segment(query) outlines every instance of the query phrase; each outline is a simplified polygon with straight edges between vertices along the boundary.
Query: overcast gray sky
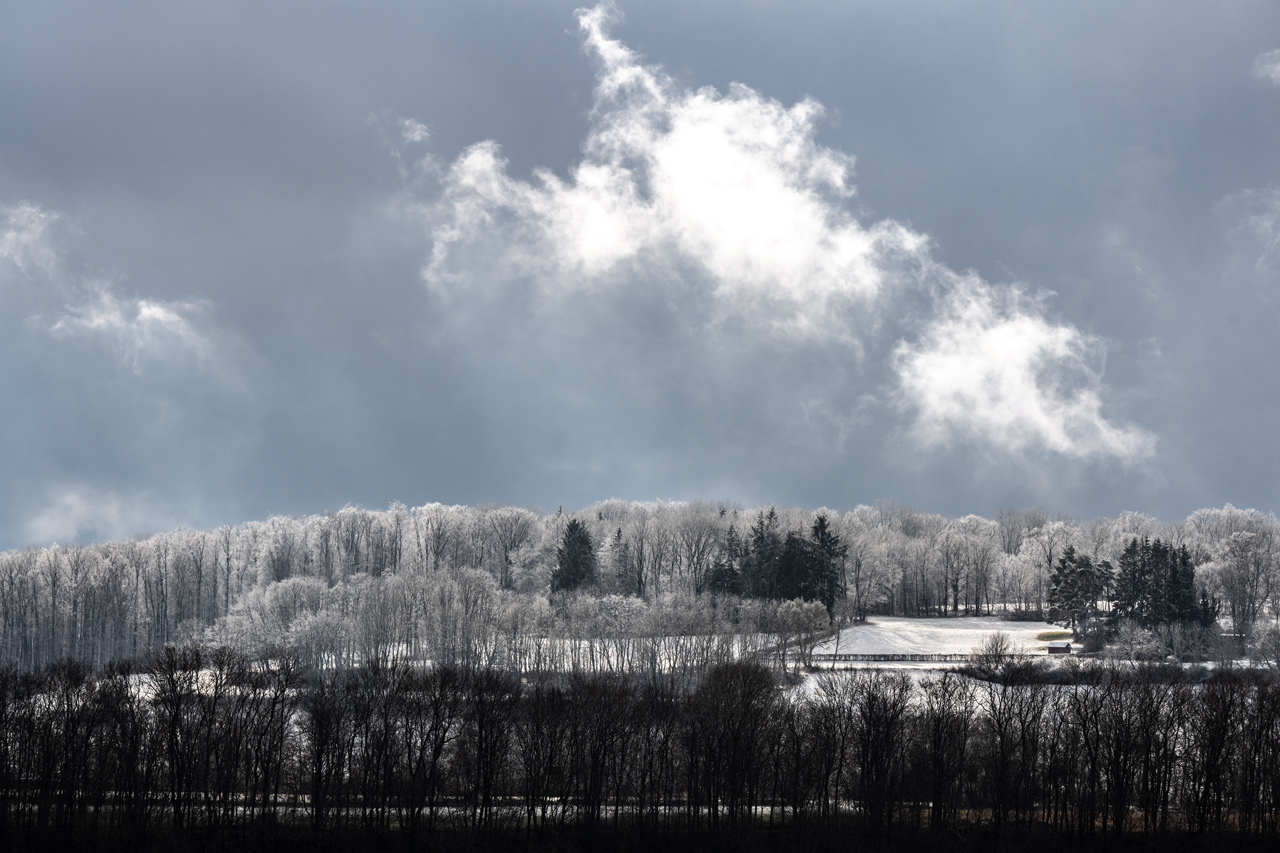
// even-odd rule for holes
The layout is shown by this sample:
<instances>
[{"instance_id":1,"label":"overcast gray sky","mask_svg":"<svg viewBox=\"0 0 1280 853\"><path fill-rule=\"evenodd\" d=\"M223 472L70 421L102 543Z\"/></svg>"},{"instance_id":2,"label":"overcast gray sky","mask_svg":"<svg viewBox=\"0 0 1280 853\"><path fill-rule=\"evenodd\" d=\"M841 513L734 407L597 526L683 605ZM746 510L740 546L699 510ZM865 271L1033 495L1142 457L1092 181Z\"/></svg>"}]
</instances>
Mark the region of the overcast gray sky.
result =
<instances>
[{"instance_id":1,"label":"overcast gray sky","mask_svg":"<svg viewBox=\"0 0 1280 853\"><path fill-rule=\"evenodd\" d=\"M1168 519L1224 502L1272 511L1280 501L1280 7L1273 3L634 2L577 11L574 3L103 3L10 0L0 21L0 546L104 537L396 501L580 506L603 498L716 498L842 509L888 497L950 515L1037 504L1089 517L1133 509Z\"/></svg>"}]
</instances>

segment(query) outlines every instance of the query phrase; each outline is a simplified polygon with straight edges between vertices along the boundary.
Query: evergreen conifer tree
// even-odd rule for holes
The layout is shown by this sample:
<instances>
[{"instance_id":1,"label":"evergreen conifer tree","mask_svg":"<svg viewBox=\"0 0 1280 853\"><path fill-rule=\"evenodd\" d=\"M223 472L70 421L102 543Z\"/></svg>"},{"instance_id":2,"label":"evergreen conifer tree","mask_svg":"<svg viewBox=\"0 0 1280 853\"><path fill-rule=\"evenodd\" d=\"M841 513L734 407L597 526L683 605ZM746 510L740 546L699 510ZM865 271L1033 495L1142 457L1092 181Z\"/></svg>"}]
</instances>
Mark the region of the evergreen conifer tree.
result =
<instances>
[{"instance_id":1,"label":"evergreen conifer tree","mask_svg":"<svg viewBox=\"0 0 1280 853\"><path fill-rule=\"evenodd\" d=\"M739 567L742 559L743 544L732 522L727 531L719 554L712 567L707 579L707 591L719 595L741 595L743 591L742 575Z\"/></svg>"},{"instance_id":2,"label":"evergreen conifer tree","mask_svg":"<svg viewBox=\"0 0 1280 853\"><path fill-rule=\"evenodd\" d=\"M812 578L820 572L820 558L815 545L793 531L787 534L779 561L772 597L784 600L802 599L813 600L817 598Z\"/></svg>"},{"instance_id":3,"label":"evergreen conifer tree","mask_svg":"<svg viewBox=\"0 0 1280 853\"><path fill-rule=\"evenodd\" d=\"M1097 618L1099 612L1097 603L1111 582L1112 566L1106 560L1096 565L1088 555L1077 553L1074 548L1069 546L1060 558L1050 577L1049 612L1048 617L1050 621L1062 623L1073 629L1087 629L1089 623Z\"/></svg>"},{"instance_id":4,"label":"evergreen conifer tree","mask_svg":"<svg viewBox=\"0 0 1280 853\"><path fill-rule=\"evenodd\" d=\"M557 566L551 577L551 591L570 591L596 582L596 556L590 534L585 525L576 519L571 519L565 529L561 543L557 550Z\"/></svg>"},{"instance_id":5,"label":"evergreen conifer tree","mask_svg":"<svg viewBox=\"0 0 1280 853\"><path fill-rule=\"evenodd\" d=\"M609 552L609 560L612 565L613 574L617 587L627 593L635 592L637 587L634 562L631 552L630 543L623 537L622 528L618 527L610 543Z\"/></svg>"},{"instance_id":6,"label":"evergreen conifer tree","mask_svg":"<svg viewBox=\"0 0 1280 853\"><path fill-rule=\"evenodd\" d=\"M845 596L844 579L844 566L848 553L848 545L842 542L839 536L831 527L826 514L819 514L811 528L811 536L817 552L818 559L816 576L811 580L811 586L815 593L815 598L825 604L830 614L834 612L834 604L836 600Z\"/></svg>"},{"instance_id":7,"label":"evergreen conifer tree","mask_svg":"<svg viewBox=\"0 0 1280 853\"><path fill-rule=\"evenodd\" d=\"M762 510L758 515L756 523L750 528L747 546L747 553L743 562L742 573L744 594L760 598L777 598L777 577L783 549L782 539L778 530L779 520L775 509L771 507L767 514Z\"/></svg>"},{"instance_id":8,"label":"evergreen conifer tree","mask_svg":"<svg viewBox=\"0 0 1280 853\"><path fill-rule=\"evenodd\" d=\"M1142 612L1146 595L1152 580L1148 575L1148 562L1144 558L1144 548L1135 537L1125 547L1120 558L1117 573L1112 611L1115 618L1128 618L1141 622L1146 618Z\"/></svg>"},{"instance_id":9,"label":"evergreen conifer tree","mask_svg":"<svg viewBox=\"0 0 1280 853\"><path fill-rule=\"evenodd\" d=\"M1126 546L1121 556L1116 579L1113 612L1114 618L1129 618L1145 627L1178 622L1200 621L1208 605L1197 596L1194 565L1185 546L1176 549L1164 541L1133 538Z\"/></svg>"}]
</instances>

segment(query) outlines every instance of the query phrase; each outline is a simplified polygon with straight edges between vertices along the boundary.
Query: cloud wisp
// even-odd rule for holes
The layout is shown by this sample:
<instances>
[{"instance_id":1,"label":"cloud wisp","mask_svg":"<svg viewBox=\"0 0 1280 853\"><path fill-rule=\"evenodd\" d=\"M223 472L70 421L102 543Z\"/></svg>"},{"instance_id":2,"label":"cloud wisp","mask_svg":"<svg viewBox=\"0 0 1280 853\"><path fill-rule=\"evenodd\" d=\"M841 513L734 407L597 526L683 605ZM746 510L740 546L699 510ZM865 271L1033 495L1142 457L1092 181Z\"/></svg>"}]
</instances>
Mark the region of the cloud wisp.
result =
<instances>
[{"instance_id":1,"label":"cloud wisp","mask_svg":"<svg viewBox=\"0 0 1280 853\"><path fill-rule=\"evenodd\" d=\"M1269 82L1274 85L1280 86L1280 49L1259 54L1253 61L1252 68L1255 78Z\"/></svg>"},{"instance_id":2,"label":"cloud wisp","mask_svg":"<svg viewBox=\"0 0 1280 853\"><path fill-rule=\"evenodd\" d=\"M170 359L176 356L191 355L202 361L213 352L213 343L208 333L198 328L194 319L207 310L207 304L193 301L167 302L139 298L129 299L118 297L107 282L95 281L86 285L82 299L67 306L67 312L50 326L50 333L56 338L89 337L104 341L113 349L119 359L137 373L147 359Z\"/></svg>"},{"instance_id":3,"label":"cloud wisp","mask_svg":"<svg viewBox=\"0 0 1280 853\"><path fill-rule=\"evenodd\" d=\"M102 342L112 350L119 361L137 373L147 361L191 357L202 363L215 354L218 331L207 322L209 303L203 300L167 301L119 295L109 279L77 277L68 273L66 264L54 241L53 227L62 220L61 214L27 202L0 209L0 259L7 259L29 280L42 282L46 287L33 301L37 313L28 317L27 326L44 330L57 340L79 339ZM57 314L55 321L46 321L45 314ZM58 309L53 306L54 298L63 303Z\"/></svg>"},{"instance_id":4,"label":"cloud wisp","mask_svg":"<svg viewBox=\"0 0 1280 853\"><path fill-rule=\"evenodd\" d=\"M23 529L28 541L45 543L119 539L145 532L172 527L173 519L150 501L140 496L123 497L112 491L101 491L82 483L55 490L43 507L27 519Z\"/></svg>"},{"instance_id":5,"label":"cloud wisp","mask_svg":"<svg viewBox=\"0 0 1280 853\"><path fill-rule=\"evenodd\" d=\"M1275 256L1280 249L1280 190L1272 188L1248 190L1228 196L1217 205L1217 212L1228 221L1228 227L1233 234L1247 236L1252 247L1260 250L1254 261L1255 272L1265 274L1271 270Z\"/></svg>"},{"instance_id":6,"label":"cloud wisp","mask_svg":"<svg viewBox=\"0 0 1280 853\"><path fill-rule=\"evenodd\" d=\"M10 260L27 278L38 272L47 277L54 275L59 256L50 241L49 229L58 219L57 215L27 201L10 207L0 207L0 259Z\"/></svg>"}]
</instances>

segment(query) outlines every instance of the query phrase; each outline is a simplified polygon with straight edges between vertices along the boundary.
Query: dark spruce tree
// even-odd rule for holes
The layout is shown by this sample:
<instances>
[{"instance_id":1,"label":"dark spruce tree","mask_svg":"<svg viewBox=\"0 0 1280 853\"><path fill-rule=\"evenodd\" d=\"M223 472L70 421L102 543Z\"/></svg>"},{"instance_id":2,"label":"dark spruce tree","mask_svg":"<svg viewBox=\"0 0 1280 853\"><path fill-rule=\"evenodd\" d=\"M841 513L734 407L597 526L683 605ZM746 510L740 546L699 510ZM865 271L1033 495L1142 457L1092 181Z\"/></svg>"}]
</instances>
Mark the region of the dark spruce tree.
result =
<instances>
[{"instance_id":1,"label":"dark spruce tree","mask_svg":"<svg viewBox=\"0 0 1280 853\"><path fill-rule=\"evenodd\" d=\"M834 614L834 604L836 600L845 596L845 563L848 553L848 547L831 528L826 514L819 514L811 528L811 538L818 556L817 571L810 581L811 588L816 599L822 601L830 614Z\"/></svg>"},{"instance_id":2,"label":"dark spruce tree","mask_svg":"<svg viewBox=\"0 0 1280 853\"><path fill-rule=\"evenodd\" d=\"M1071 547L1067 547L1050 576L1049 621L1063 624L1084 634L1099 615L1098 601L1105 596L1112 582L1113 568L1107 560L1095 564L1088 555L1078 553Z\"/></svg>"},{"instance_id":3,"label":"dark spruce tree","mask_svg":"<svg viewBox=\"0 0 1280 853\"><path fill-rule=\"evenodd\" d=\"M1204 595L1205 602L1198 600L1195 579L1195 570L1186 547L1176 548L1158 539L1153 540L1133 538L1126 546L1121 556L1116 576L1113 612L1115 618L1129 618L1146 627L1171 623L1201 621L1210 608Z\"/></svg>"},{"instance_id":4,"label":"dark spruce tree","mask_svg":"<svg viewBox=\"0 0 1280 853\"><path fill-rule=\"evenodd\" d=\"M789 532L779 546L776 515L772 512L767 516L762 516L752 529L744 573L749 594L759 597L783 600L799 599L823 602L829 613L833 613L835 600L842 596L841 569L848 549L831 528L825 515L819 515L811 528L809 539L795 531Z\"/></svg>"},{"instance_id":5,"label":"dark spruce tree","mask_svg":"<svg viewBox=\"0 0 1280 853\"><path fill-rule=\"evenodd\" d=\"M820 563L821 559L814 544L793 531L787 534L778 564L773 590L773 597L782 600L803 599L816 600L813 578L821 572Z\"/></svg>"},{"instance_id":6,"label":"dark spruce tree","mask_svg":"<svg viewBox=\"0 0 1280 853\"><path fill-rule=\"evenodd\" d=\"M570 591L595 584L597 577L596 555L589 531L578 519L571 519L565 529L560 546L557 549L557 565L551 576L551 591Z\"/></svg>"},{"instance_id":7,"label":"dark spruce tree","mask_svg":"<svg viewBox=\"0 0 1280 853\"><path fill-rule=\"evenodd\" d=\"M750 528L747 544L747 551L741 569L743 590L746 595L759 598L776 598L778 573L783 550L783 543L779 528L780 523L775 509L771 507L767 513L760 511L756 523Z\"/></svg>"},{"instance_id":8,"label":"dark spruce tree","mask_svg":"<svg viewBox=\"0 0 1280 853\"><path fill-rule=\"evenodd\" d=\"M1145 614L1148 591L1152 580L1147 562L1147 540L1140 541L1134 537L1126 546L1120 558L1114 586L1113 614L1116 619L1127 618L1142 623L1147 619Z\"/></svg>"},{"instance_id":9,"label":"dark spruce tree","mask_svg":"<svg viewBox=\"0 0 1280 853\"><path fill-rule=\"evenodd\" d=\"M715 595L741 595L743 591L743 581L740 567L743 559L744 545L736 530L735 526L731 523L726 533L717 558L714 562L706 581L706 590Z\"/></svg>"},{"instance_id":10,"label":"dark spruce tree","mask_svg":"<svg viewBox=\"0 0 1280 853\"><path fill-rule=\"evenodd\" d=\"M1201 613L1198 605L1195 572L1188 550L1185 545L1175 550L1170 544L1167 549L1168 578L1167 583L1167 613L1169 621L1188 622L1196 620Z\"/></svg>"},{"instance_id":11,"label":"dark spruce tree","mask_svg":"<svg viewBox=\"0 0 1280 853\"><path fill-rule=\"evenodd\" d=\"M610 561L615 580L619 588L629 593L643 597L643 585L637 575L637 570L631 551L630 544L624 537L620 526L616 531L609 548Z\"/></svg>"}]
</instances>

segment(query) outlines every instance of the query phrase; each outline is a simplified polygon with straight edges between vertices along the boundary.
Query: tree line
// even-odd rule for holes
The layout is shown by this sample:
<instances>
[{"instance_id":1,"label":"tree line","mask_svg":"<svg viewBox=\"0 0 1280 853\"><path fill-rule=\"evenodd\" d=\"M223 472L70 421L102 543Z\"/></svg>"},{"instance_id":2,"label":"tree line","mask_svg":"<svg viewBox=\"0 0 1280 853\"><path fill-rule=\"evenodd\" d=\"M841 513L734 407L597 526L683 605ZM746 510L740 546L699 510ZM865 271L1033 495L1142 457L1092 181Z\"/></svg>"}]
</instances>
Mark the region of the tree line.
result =
<instances>
[{"instance_id":1,"label":"tree line","mask_svg":"<svg viewBox=\"0 0 1280 853\"><path fill-rule=\"evenodd\" d=\"M596 673L525 678L504 670L381 664L314 671L288 655L256 659L232 651L169 647L139 666L60 663L34 672L0 669L0 837L12 839L73 831L82 840L118 839L129 845L172 834L232 841L312 832L318 844L350 833L409 841L505 839L562 847L565 837L658 836L684 838L731 837L779 831L840 837L955 840L958 833L998 839L1087 838L1227 832L1272 840L1280 831L1280 680L1264 672L1223 672L1196 684L1176 668L1085 665L1069 685L1041 683L1024 661L996 654L973 679L950 671L915 680L905 673L870 670L819 677L808 695L780 688L769 668L743 661L715 665L694 678L645 678Z\"/></svg>"},{"instance_id":2,"label":"tree line","mask_svg":"<svg viewBox=\"0 0 1280 853\"><path fill-rule=\"evenodd\" d=\"M1071 627L1089 651L1100 651L1105 641L1120 633L1164 631L1168 637L1174 631L1204 637L1216 635L1222 601L1205 584L1197 582L1196 570L1186 545L1176 548L1161 539L1133 538L1121 553L1117 567L1106 560L1096 561L1068 545L1050 576L1048 619ZM1166 642L1160 650L1161 656L1171 651L1179 657L1185 656ZM1232 651L1240 652L1239 644L1226 644Z\"/></svg>"},{"instance_id":3,"label":"tree line","mask_svg":"<svg viewBox=\"0 0 1280 853\"><path fill-rule=\"evenodd\" d=\"M114 660L137 660L170 644L194 641L241 646L246 652L284 643L309 659L353 662L391 650L449 660L575 651L563 643L551 650L549 640L620 640L724 634L751 644L750 634L790 630L814 616L805 606L818 602L838 625L876 614L923 616L1065 612L1067 622L1091 617L1081 610L1101 601L1132 615L1137 629L1167 647L1204 647L1207 636L1147 615L1162 603L1134 600L1134 591L1089 574L1099 565L1126 566L1125 550L1136 540L1158 541L1192 569L1194 588L1183 589L1176 605L1217 606L1228 632L1254 656L1280 649L1275 624L1280 595L1280 539L1275 516L1231 507L1201 510L1171 525L1135 513L1083 522L1038 510L1002 511L994 518L948 518L889 502L845 512L764 507L749 509L723 502L651 503L608 501L575 511L547 513L516 507L393 506L384 512L354 508L308 517L279 517L206 531L185 530L116 542L26 548L0 553L0 658L31 670L68 657L100 666ZM1069 553L1076 590L1064 609L1052 600L1062 560ZM1088 575L1101 597L1089 598L1077 582Z\"/></svg>"}]
</instances>

